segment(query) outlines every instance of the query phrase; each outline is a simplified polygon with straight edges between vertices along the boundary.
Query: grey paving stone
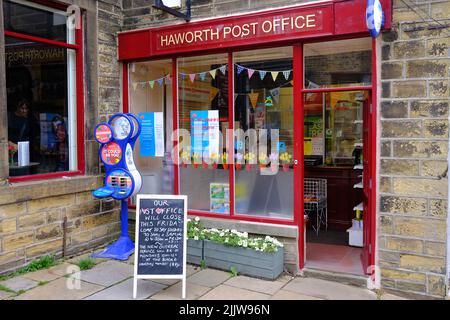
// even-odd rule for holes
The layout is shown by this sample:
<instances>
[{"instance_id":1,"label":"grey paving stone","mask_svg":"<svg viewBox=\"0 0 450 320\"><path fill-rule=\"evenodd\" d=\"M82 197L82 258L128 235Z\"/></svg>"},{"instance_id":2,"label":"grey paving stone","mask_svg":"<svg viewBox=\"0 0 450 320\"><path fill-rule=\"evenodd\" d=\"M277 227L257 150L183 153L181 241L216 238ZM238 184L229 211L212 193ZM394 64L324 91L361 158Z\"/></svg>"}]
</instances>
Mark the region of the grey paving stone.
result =
<instances>
[{"instance_id":1,"label":"grey paving stone","mask_svg":"<svg viewBox=\"0 0 450 320\"><path fill-rule=\"evenodd\" d=\"M39 286L24 293L16 297L15 300L79 300L91 295L103 289L105 287L81 281L79 289L70 289L73 283L73 279L63 277L42 286Z\"/></svg>"},{"instance_id":2,"label":"grey paving stone","mask_svg":"<svg viewBox=\"0 0 450 320\"><path fill-rule=\"evenodd\" d=\"M285 285L285 282L277 281L263 280L249 277L245 276L237 276L231 278L224 283L227 285L245 289L259 292L272 295L279 290Z\"/></svg>"},{"instance_id":3,"label":"grey paving stone","mask_svg":"<svg viewBox=\"0 0 450 320\"><path fill-rule=\"evenodd\" d=\"M201 296L199 300L268 300L270 297L270 295L231 286L225 285L221 285L204 294L206 295Z\"/></svg>"},{"instance_id":4,"label":"grey paving stone","mask_svg":"<svg viewBox=\"0 0 450 320\"><path fill-rule=\"evenodd\" d=\"M5 291L1 291L0 289L0 300L6 299L12 295L14 294Z\"/></svg>"},{"instance_id":5,"label":"grey paving stone","mask_svg":"<svg viewBox=\"0 0 450 320\"><path fill-rule=\"evenodd\" d=\"M321 300L321 299L314 297L305 295L290 291L282 290L280 290L269 299L274 300Z\"/></svg>"},{"instance_id":6,"label":"grey paving stone","mask_svg":"<svg viewBox=\"0 0 450 320\"><path fill-rule=\"evenodd\" d=\"M376 294L369 290L352 286L342 284L335 282L318 279L308 278L296 278L287 284L283 289L284 290L295 292L304 295L330 300L376 300Z\"/></svg>"},{"instance_id":7,"label":"grey paving stone","mask_svg":"<svg viewBox=\"0 0 450 320\"><path fill-rule=\"evenodd\" d=\"M133 278L132 278L125 281L107 288L88 297L84 300L133 300ZM166 286L152 281L146 280L138 279L137 286L137 299L140 300L146 299L158 292L166 288Z\"/></svg>"},{"instance_id":8,"label":"grey paving stone","mask_svg":"<svg viewBox=\"0 0 450 320\"><path fill-rule=\"evenodd\" d=\"M21 276L19 276L7 280L2 282L0 282L0 285L2 285L12 290L17 292L21 290L28 290L38 285L38 282Z\"/></svg>"},{"instance_id":9,"label":"grey paving stone","mask_svg":"<svg viewBox=\"0 0 450 320\"><path fill-rule=\"evenodd\" d=\"M182 299L182 285L181 281L165 289L152 296L150 299L153 300L178 300ZM195 284L187 282L186 286L186 299L191 300L197 299L204 294L210 290L210 288Z\"/></svg>"},{"instance_id":10,"label":"grey paving stone","mask_svg":"<svg viewBox=\"0 0 450 320\"><path fill-rule=\"evenodd\" d=\"M52 267L48 269L39 270L34 272L28 273L23 275L23 277L33 280L38 281L52 281L56 279L69 273L70 268L76 268L77 266L68 263L64 263L59 265Z\"/></svg>"},{"instance_id":11,"label":"grey paving stone","mask_svg":"<svg viewBox=\"0 0 450 320\"><path fill-rule=\"evenodd\" d=\"M206 269L195 273L188 278L187 281L196 284L208 287L215 287L222 283L228 279L229 279L231 275L227 272L217 270L213 269Z\"/></svg>"},{"instance_id":12,"label":"grey paving stone","mask_svg":"<svg viewBox=\"0 0 450 320\"><path fill-rule=\"evenodd\" d=\"M101 263L92 268L92 269L81 272L81 280L100 285L107 287L122 281L128 278L133 276L133 266L125 263L114 261L106 261L108 262Z\"/></svg>"}]
</instances>

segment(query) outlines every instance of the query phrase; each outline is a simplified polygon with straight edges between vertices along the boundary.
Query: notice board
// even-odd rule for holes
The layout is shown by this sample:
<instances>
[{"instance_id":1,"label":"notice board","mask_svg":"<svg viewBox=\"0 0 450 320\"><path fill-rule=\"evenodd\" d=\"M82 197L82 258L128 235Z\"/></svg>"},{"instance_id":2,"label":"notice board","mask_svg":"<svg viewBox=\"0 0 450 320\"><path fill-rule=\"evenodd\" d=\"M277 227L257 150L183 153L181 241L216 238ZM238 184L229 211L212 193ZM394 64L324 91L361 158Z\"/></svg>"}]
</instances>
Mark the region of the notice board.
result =
<instances>
[{"instance_id":1,"label":"notice board","mask_svg":"<svg viewBox=\"0 0 450 320\"><path fill-rule=\"evenodd\" d=\"M187 196L161 195L144 195L138 194L136 202L135 260L134 269L134 297L136 297L137 283L137 279L183 279L183 299L185 295L186 264L187 218Z\"/></svg>"}]
</instances>

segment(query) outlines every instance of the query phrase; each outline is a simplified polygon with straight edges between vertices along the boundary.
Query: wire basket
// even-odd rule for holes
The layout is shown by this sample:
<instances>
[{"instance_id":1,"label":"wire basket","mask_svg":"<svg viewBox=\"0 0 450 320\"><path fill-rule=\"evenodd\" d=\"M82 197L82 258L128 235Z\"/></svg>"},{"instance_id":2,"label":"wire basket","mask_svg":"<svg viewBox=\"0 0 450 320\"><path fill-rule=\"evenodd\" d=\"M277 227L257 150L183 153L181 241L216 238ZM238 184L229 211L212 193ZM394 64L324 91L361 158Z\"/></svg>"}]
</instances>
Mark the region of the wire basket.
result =
<instances>
[{"instance_id":1,"label":"wire basket","mask_svg":"<svg viewBox=\"0 0 450 320\"><path fill-rule=\"evenodd\" d=\"M305 211L310 207L312 209L316 209L318 204L326 206L327 196L327 179L305 178L304 181L304 199Z\"/></svg>"}]
</instances>

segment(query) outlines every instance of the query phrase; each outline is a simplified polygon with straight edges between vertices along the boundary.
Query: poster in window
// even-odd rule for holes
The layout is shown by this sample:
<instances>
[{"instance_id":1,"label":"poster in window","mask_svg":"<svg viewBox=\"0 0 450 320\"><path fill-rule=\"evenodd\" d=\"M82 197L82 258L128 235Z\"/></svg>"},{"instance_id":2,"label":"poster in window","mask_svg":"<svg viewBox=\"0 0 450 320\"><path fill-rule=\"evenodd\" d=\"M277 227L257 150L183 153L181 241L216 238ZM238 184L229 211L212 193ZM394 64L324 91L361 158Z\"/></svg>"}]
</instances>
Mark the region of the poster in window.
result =
<instances>
[{"instance_id":1,"label":"poster in window","mask_svg":"<svg viewBox=\"0 0 450 320\"><path fill-rule=\"evenodd\" d=\"M219 118L219 114L218 110L198 110L196 111L191 111L190 115L191 123L191 136L192 152L197 154L205 158L210 158L212 154L219 154L220 137Z\"/></svg>"},{"instance_id":2,"label":"poster in window","mask_svg":"<svg viewBox=\"0 0 450 320\"><path fill-rule=\"evenodd\" d=\"M210 211L220 213L230 213L230 204L229 187L229 183L210 183Z\"/></svg>"}]
</instances>

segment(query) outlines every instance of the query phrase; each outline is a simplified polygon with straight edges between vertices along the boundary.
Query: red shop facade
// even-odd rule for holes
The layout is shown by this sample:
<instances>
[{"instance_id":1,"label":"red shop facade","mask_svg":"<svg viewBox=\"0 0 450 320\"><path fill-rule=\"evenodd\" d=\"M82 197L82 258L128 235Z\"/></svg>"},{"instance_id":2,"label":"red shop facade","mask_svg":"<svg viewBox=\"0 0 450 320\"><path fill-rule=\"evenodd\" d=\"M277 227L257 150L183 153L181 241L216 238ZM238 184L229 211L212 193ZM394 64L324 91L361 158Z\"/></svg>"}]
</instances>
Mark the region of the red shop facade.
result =
<instances>
[{"instance_id":1,"label":"red shop facade","mask_svg":"<svg viewBox=\"0 0 450 320\"><path fill-rule=\"evenodd\" d=\"M290 6L284 8L119 33L118 57L123 64L123 112L163 112L167 150L174 149L172 158L141 158L137 164L144 178L143 193L161 193L188 194L189 215L225 221L242 221L264 225L284 226L297 229L297 261L299 270L308 265L307 234L313 239L334 231L341 237L352 222L353 211L363 212L362 244L358 253L361 257L361 274L370 274L375 261L376 218L377 100L379 77L377 70L378 52L376 39L371 39L365 21L366 1L335 1ZM201 166L180 164L181 130L191 131L191 114L200 111L214 111L227 149L220 148L218 156L232 165ZM252 156L244 146L242 162L256 164L248 171L234 165L241 146L233 136L224 134L226 130L270 129L279 129L280 152L285 154L284 164L287 169L266 177L261 174L262 167L257 165L261 153L257 150ZM315 178L326 182L324 194L329 203L322 212L308 218L309 189ZM384 29L390 29L392 1L384 0L382 4L385 16ZM226 188L225 204L211 198L213 188ZM335 184L340 178L348 175L351 187ZM354 162L356 146L361 147L360 166ZM306 231L305 218L313 229ZM264 152L268 159L273 152Z\"/></svg>"}]
</instances>

